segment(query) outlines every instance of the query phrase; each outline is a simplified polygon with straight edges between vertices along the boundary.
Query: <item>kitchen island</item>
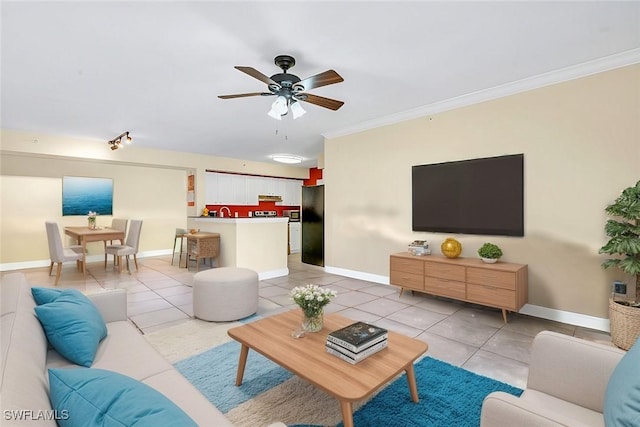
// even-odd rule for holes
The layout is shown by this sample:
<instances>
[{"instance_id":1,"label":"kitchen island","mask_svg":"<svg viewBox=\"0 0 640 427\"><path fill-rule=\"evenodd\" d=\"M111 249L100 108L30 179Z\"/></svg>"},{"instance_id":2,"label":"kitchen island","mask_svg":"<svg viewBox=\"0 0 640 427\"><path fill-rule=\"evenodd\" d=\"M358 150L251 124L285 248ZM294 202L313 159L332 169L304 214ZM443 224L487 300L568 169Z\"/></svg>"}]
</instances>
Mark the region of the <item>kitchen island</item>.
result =
<instances>
[{"instance_id":1,"label":"kitchen island","mask_svg":"<svg viewBox=\"0 0 640 427\"><path fill-rule=\"evenodd\" d=\"M252 269L257 272L261 280L288 275L287 257L288 247L288 217L249 218L188 217L188 229L198 229L202 231L220 234L220 254L217 267L240 267Z\"/></svg>"}]
</instances>

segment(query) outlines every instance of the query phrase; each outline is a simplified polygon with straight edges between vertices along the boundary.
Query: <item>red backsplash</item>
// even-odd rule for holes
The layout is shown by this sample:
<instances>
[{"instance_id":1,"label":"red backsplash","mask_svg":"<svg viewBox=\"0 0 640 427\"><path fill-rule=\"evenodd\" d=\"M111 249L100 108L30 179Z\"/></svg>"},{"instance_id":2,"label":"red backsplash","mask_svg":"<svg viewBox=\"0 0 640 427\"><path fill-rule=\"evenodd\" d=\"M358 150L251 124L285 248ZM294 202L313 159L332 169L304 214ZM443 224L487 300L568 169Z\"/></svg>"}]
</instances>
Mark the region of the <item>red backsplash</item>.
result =
<instances>
[{"instance_id":1,"label":"red backsplash","mask_svg":"<svg viewBox=\"0 0 640 427\"><path fill-rule=\"evenodd\" d=\"M235 217L235 212L238 212L238 217L248 217L250 212L267 210L270 211L276 211L278 216L282 216L282 210L299 210L301 206L288 206L276 205L276 202L261 201L258 205L206 205L207 209L211 211L219 211L223 206L227 206L231 212L231 217ZM227 212L225 208L225 217L227 216Z\"/></svg>"}]
</instances>

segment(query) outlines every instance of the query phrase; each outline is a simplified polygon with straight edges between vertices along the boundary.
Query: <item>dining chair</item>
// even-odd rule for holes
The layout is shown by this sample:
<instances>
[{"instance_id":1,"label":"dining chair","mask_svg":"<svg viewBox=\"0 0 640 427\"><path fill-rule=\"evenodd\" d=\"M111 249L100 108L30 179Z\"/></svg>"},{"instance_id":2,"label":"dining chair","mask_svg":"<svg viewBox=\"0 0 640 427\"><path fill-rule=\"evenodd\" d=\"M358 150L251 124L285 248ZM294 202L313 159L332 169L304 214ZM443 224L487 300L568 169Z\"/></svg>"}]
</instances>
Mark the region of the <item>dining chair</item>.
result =
<instances>
[{"instance_id":1,"label":"dining chair","mask_svg":"<svg viewBox=\"0 0 640 427\"><path fill-rule=\"evenodd\" d=\"M105 270L107 265L107 260L106 255L110 254L117 258L117 265L119 265L119 271L123 272L122 257L126 255L127 269L130 272L129 261L129 257L133 254L134 263L138 271L137 256L142 224L143 220L131 220L125 243L124 245L108 245L105 249Z\"/></svg>"},{"instance_id":2,"label":"dining chair","mask_svg":"<svg viewBox=\"0 0 640 427\"><path fill-rule=\"evenodd\" d=\"M62 266L63 262L72 262L70 261L82 262L84 258L83 250L82 246L77 245L66 247L68 248L63 247L62 241L58 225L56 222L51 222L47 221L45 224L47 234L49 251L51 261L49 275L50 276L52 272L54 263L57 263L56 277L55 278L54 286L57 286L60 278Z\"/></svg>"},{"instance_id":3,"label":"dining chair","mask_svg":"<svg viewBox=\"0 0 640 427\"><path fill-rule=\"evenodd\" d=\"M127 233L126 232L128 223L128 219L114 218L113 217L112 222L110 229L111 228L120 231ZM105 257L105 262L107 257L106 251L106 247L109 245L113 245L113 240L108 241L110 242L104 241ZM124 243L121 239L120 241L120 245L123 245ZM114 265L116 262L116 258L114 255Z\"/></svg>"},{"instance_id":4,"label":"dining chair","mask_svg":"<svg viewBox=\"0 0 640 427\"><path fill-rule=\"evenodd\" d=\"M185 236L188 232L188 230L180 228L176 228L175 230L174 243L172 257L171 265L174 265L173 264L175 253L176 245L179 238L180 241L180 245L179 266L180 268L183 252L183 241L185 237Z\"/></svg>"}]
</instances>

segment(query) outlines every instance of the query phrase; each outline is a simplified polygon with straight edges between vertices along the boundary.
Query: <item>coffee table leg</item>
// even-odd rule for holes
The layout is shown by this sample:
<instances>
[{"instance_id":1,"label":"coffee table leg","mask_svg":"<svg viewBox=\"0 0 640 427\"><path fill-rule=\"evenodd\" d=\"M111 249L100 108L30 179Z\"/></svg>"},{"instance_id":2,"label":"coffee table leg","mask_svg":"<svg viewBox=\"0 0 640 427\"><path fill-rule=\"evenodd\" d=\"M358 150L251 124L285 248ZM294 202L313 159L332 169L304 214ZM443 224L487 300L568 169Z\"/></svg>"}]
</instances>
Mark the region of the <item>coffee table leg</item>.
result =
<instances>
[{"instance_id":1,"label":"coffee table leg","mask_svg":"<svg viewBox=\"0 0 640 427\"><path fill-rule=\"evenodd\" d=\"M408 367L404 370L406 371L408 384L412 400L414 403L418 403L419 399L417 389L414 367L413 363L410 363Z\"/></svg>"},{"instance_id":2,"label":"coffee table leg","mask_svg":"<svg viewBox=\"0 0 640 427\"><path fill-rule=\"evenodd\" d=\"M242 343L239 359L238 368L235 385L239 387L242 383L247 357L248 355L249 347L243 344Z\"/></svg>"},{"instance_id":3,"label":"coffee table leg","mask_svg":"<svg viewBox=\"0 0 640 427\"><path fill-rule=\"evenodd\" d=\"M354 427L353 420L353 414L352 403L348 401L340 401L342 415L343 419L343 423L344 427Z\"/></svg>"}]
</instances>

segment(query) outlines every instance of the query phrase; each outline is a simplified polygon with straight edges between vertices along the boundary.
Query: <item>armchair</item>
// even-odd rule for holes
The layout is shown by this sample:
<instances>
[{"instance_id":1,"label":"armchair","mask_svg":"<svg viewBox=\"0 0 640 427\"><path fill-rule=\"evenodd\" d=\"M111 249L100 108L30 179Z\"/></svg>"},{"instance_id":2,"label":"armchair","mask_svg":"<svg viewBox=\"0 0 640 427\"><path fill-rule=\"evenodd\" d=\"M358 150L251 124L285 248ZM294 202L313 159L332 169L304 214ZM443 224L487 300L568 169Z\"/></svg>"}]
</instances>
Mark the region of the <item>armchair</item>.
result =
<instances>
[{"instance_id":1,"label":"armchair","mask_svg":"<svg viewBox=\"0 0 640 427\"><path fill-rule=\"evenodd\" d=\"M610 393L608 385L613 372L626 352L611 346L592 342L544 330L536 336L532 348L527 387L519 398L506 393L496 392L489 394L483 402L481 417L481 427L499 427L508 425L523 427L572 426L605 426L604 416L605 396Z\"/></svg>"}]
</instances>

